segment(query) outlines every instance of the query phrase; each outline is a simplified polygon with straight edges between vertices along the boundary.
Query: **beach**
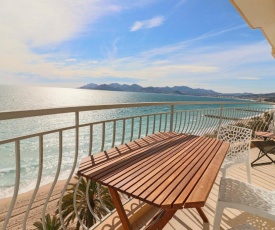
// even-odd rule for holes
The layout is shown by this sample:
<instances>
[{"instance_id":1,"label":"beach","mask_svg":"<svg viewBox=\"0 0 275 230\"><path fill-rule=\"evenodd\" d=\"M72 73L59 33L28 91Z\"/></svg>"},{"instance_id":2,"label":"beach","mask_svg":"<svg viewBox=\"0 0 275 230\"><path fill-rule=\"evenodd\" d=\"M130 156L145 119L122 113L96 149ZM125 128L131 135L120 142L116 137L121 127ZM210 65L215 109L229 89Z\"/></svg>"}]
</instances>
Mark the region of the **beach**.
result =
<instances>
[{"instance_id":1,"label":"beach","mask_svg":"<svg viewBox=\"0 0 275 230\"><path fill-rule=\"evenodd\" d=\"M7 229L13 230L18 229L22 229L22 221L24 218L26 211L28 205L34 191L30 191L25 193L18 195L11 217L9 221ZM41 186L38 191L36 197L29 213L26 229L37 229L33 225L36 221L40 221L42 210L44 206L45 201L52 185L53 184L46 184L48 185ZM64 186L67 180L63 180L57 182L52 194L46 210L46 214L54 214L57 208L57 204L61 193ZM3 225L4 220L8 211L10 203L12 199L10 196L9 198L5 198L0 200L0 225Z\"/></svg>"}]
</instances>

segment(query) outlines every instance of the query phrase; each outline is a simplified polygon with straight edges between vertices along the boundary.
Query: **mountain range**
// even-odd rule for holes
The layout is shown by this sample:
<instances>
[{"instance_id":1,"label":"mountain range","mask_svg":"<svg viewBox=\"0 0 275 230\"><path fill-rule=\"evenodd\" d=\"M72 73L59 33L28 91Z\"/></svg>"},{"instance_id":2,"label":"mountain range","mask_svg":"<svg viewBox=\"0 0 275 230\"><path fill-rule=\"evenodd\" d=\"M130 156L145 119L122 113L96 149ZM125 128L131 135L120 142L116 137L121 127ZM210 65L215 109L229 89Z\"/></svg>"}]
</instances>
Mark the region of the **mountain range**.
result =
<instances>
[{"instance_id":1,"label":"mountain range","mask_svg":"<svg viewBox=\"0 0 275 230\"><path fill-rule=\"evenodd\" d=\"M124 84L113 83L109 84L102 84L98 85L98 84L91 83L80 87L82 89L104 90L115 91L139 92L152 93L158 93L173 94L188 95L207 96L211 96L220 95L221 93L216 92L212 90L208 90L199 88L195 89L185 86L181 86L167 87L169 86L163 87L143 87L139 85L135 84L130 85Z\"/></svg>"}]
</instances>

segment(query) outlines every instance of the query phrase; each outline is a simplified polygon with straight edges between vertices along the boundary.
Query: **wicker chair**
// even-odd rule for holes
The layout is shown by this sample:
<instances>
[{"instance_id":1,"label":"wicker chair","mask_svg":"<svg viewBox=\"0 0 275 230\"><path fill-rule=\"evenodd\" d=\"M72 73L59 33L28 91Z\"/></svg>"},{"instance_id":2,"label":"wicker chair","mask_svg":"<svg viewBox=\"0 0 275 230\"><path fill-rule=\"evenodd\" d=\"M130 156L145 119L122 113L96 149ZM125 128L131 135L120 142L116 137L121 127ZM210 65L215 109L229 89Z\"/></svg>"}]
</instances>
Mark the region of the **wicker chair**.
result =
<instances>
[{"instance_id":1,"label":"wicker chair","mask_svg":"<svg viewBox=\"0 0 275 230\"><path fill-rule=\"evenodd\" d=\"M255 186L249 183L242 182L231 178L221 178L220 186L215 216L213 229L218 230L220 225L221 220L224 208L233 208L241 210L255 215L275 221L275 191L269 191ZM253 229L253 227L247 225L247 228L242 229ZM232 229L238 229L237 227Z\"/></svg>"},{"instance_id":2,"label":"wicker chair","mask_svg":"<svg viewBox=\"0 0 275 230\"><path fill-rule=\"evenodd\" d=\"M236 126L228 125L226 126L222 126L219 131L217 138L221 140L226 141L230 143L230 147L227 154L221 167L222 177L226 177L226 172L228 168L241 164L246 164L248 182L251 183L250 160L249 158L250 154L250 142L252 135L252 130L250 129L240 127Z\"/></svg>"}]
</instances>

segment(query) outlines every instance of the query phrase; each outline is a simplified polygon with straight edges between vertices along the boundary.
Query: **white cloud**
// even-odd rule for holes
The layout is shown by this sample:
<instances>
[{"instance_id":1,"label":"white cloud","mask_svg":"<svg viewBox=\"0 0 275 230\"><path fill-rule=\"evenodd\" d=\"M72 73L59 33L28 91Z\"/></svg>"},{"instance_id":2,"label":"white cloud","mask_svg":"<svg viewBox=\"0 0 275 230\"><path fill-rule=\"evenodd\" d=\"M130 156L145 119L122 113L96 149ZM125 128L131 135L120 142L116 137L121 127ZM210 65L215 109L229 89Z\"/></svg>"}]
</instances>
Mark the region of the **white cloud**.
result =
<instances>
[{"instance_id":1,"label":"white cloud","mask_svg":"<svg viewBox=\"0 0 275 230\"><path fill-rule=\"evenodd\" d=\"M130 29L130 31L136 31L142 29L147 29L160 26L161 25L162 25L164 21L164 17L162 16L159 16L152 18L148 20L138 21L136 21Z\"/></svg>"},{"instance_id":2,"label":"white cloud","mask_svg":"<svg viewBox=\"0 0 275 230\"><path fill-rule=\"evenodd\" d=\"M78 60L75 58L69 58L64 61L69 62L74 62Z\"/></svg>"},{"instance_id":3,"label":"white cloud","mask_svg":"<svg viewBox=\"0 0 275 230\"><path fill-rule=\"evenodd\" d=\"M236 77L236 79L243 80L259 80L262 78L258 77Z\"/></svg>"},{"instance_id":4,"label":"white cloud","mask_svg":"<svg viewBox=\"0 0 275 230\"><path fill-rule=\"evenodd\" d=\"M54 53L56 46L61 43L83 34L87 30L91 31L91 26L99 19L106 15L113 14L136 7L144 7L156 0L142 0L138 2L134 2L129 0L102 0L98 1L92 0L71 1L65 0L30 0L26 1L10 0L2 0L0 10L0 58L1 62L0 67L0 84L14 83L17 78L17 82L27 82L23 75L18 77L17 73L23 73L37 75L37 78L63 78L68 77L73 78L74 71L79 67L87 65L94 65L98 63L98 60L90 60L83 62L76 60L65 53ZM39 53L38 50L44 50L45 52ZM112 51L115 52L115 43ZM68 73L72 68L72 74Z\"/></svg>"},{"instance_id":5,"label":"white cloud","mask_svg":"<svg viewBox=\"0 0 275 230\"><path fill-rule=\"evenodd\" d=\"M139 79L142 86L185 85L192 87L207 86L209 81L220 79L235 79L239 76L254 76L245 78L248 80L256 80L275 72L272 66L259 68L259 65L273 60L270 54L270 47L266 42L254 43L243 45L220 44L209 46L199 44L201 40L208 39L243 27L243 25L213 33L204 35L182 42L149 50L126 57L119 58L117 44L120 38L115 39L107 53L105 60L82 60L77 56L70 57L69 55L58 53L39 54L33 51L36 47L49 49L59 43L85 32L86 27L104 15L123 10L126 4L122 7L109 0L96 1L92 0L75 1L59 0L33 0L25 1L3 0L0 9L0 61L0 84L12 83L39 83L40 79L49 80L54 79L60 82L76 82L79 86L83 81L93 77L98 78L102 77L131 78ZM133 31L160 26L164 21L163 17L159 16L148 20L135 22L131 29ZM31 82L27 75L32 76Z\"/></svg>"},{"instance_id":6,"label":"white cloud","mask_svg":"<svg viewBox=\"0 0 275 230\"><path fill-rule=\"evenodd\" d=\"M237 79L237 76L249 76L253 72L254 77L246 78L246 80L254 80L275 71L275 69L259 68L262 61L267 62L269 46L267 43L253 43L248 45L230 46L218 46L214 47L186 45L181 43L163 47L127 57L121 58L114 57L103 60L89 60L83 61L79 60L72 62L43 62L42 56L35 65L22 63L22 72L36 74L46 79L63 79L77 82L86 81L88 77L92 83L92 77L98 78L103 77L128 78L139 79L140 84L144 86L161 86L166 85L170 86L179 85L187 85L191 87L198 87L201 85L207 85L207 82L214 81L218 79ZM255 69L251 67L247 68L251 63ZM10 65L12 71L13 60ZM271 56L269 60L274 61ZM29 60L33 60L31 55ZM19 62L15 64L20 66Z\"/></svg>"},{"instance_id":7,"label":"white cloud","mask_svg":"<svg viewBox=\"0 0 275 230\"><path fill-rule=\"evenodd\" d=\"M98 1L88 0L84 1L50 0L45 1L41 0L18 1L16 0L3 0L1 3L0 13L1 17L0 22L0 30L1 34L5 33L6 36L15 37L26 44L33 46L38 46L54 44L71 38L81 31L83 31L86 25L93 22L106 13L111 12L119 11L121 7L114 5L106 4L106 1Z\"/></svg>"},{"instance_id":8,"label":"white cloud","mask_svg":"<svg viewBox=\"0 0 275 230\"><path fill-rule=\"evenodd\" d=\"M187 85L191 87L195 87L213 88L212 85L217 85L216 82L227 80L232 82L232 79L241 79L235 76L249 76L252 72L254 77L242 77L246 80L251 80L264 79L265 76L269 76L275 71L275 67L263 68L263 63L274 62L268 51L270 46L265 42L260 42L243 45L231 45L227 44L214 46L196 45L189 43L187 44L183 43L174 44L145 52L131 56L112 60L112 63L105 60L100 62L95 66L78 69L77 74L84 76L92 76L89 81L93 82L92 77L103 77L110 76L118 78L123 78L125 77L139 79L139 83L144 86L162 86ZM226 92L233 92L236 88L229 88Z\"/></svg>"},{"instance_id":9,"label":"white cloud","mask_svg":"<svg viewBox=\"0 0 275 230\"><path fill-rule=\"evenodd\" d=\"M75 1L61 0L30 0L26 1L10 0L2 0L0 10L0 61L1 59L0 72L1 76L0 83L14 82L14 78L18 78L19 83L21 78L15 73L26 73L35 74L42 76L49 74L49 78L56 76L60 69L60 60L65 60L70 61L70 57L65 55L62 57L56 57L56 54L50 52L57 44L73 38L81 33L85 33L86 28L104 15L118 12L122 10L121 6L109 0L96 1L92 0ZM47 50L47 55L38 53L36 48ZM9 81L3 76L15 76ZM56 63L48 60L53 58L58 61Z\"/></svg>"}]
</instances>

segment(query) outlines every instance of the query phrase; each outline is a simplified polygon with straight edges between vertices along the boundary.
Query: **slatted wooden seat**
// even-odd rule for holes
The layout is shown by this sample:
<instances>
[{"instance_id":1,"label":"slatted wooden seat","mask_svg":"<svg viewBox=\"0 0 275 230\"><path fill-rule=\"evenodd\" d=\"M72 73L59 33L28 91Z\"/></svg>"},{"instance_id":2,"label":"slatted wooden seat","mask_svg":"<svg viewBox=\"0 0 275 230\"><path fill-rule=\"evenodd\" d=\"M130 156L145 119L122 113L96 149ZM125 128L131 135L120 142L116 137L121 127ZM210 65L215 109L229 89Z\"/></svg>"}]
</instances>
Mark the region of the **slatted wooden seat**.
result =
<instances>
[{"instance_id":1,"label":"slatted wooden seat","mask_svg":"<svg viewBox=\"0 0 275 230\"><path fill-rule=\"evenodd\" d=\"M154 218L147 228L149 229L157 227L160 229L165 225L178 209L185 208L197 208L204 221L208 221L201 209L204 205L211 189L229 146L229 144L216 139L170 132L168 133L160 133L154 134L115 148L82 159L79 167L78 174L79 175L108 186L116 207L121 219L124 229L130 229L130 225L121 204L117 191L122 192L160 208L161 210L158 216Z\"/></svg>"}]
</instances>

